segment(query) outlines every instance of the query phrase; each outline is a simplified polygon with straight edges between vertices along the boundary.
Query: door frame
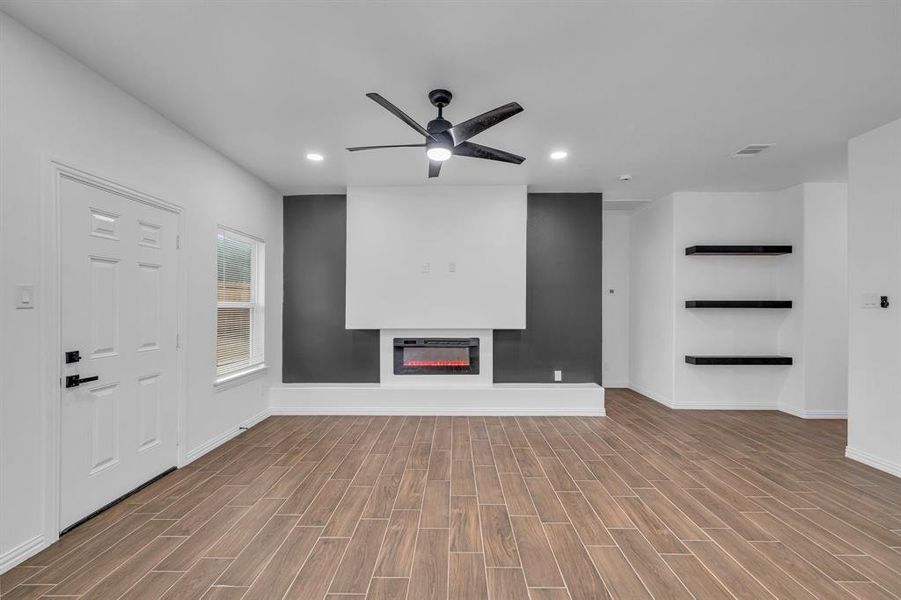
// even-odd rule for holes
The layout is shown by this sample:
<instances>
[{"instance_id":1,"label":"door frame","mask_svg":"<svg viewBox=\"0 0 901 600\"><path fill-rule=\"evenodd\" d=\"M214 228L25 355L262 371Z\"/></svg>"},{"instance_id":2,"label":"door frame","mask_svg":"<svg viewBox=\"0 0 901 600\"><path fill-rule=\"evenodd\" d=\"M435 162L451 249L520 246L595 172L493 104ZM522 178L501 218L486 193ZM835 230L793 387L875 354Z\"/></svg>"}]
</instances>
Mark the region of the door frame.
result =
<instances>
[{"instance_id":1,"label":"door frame","mask_svg":"<svg viewBox=\"0 0 901 600\"><path fill-rule=\"evenodd\" d=\"M115 194L124 198L173 213L177 218L178 249L183 245L185 212L181 206L139 191L93 173L76 167L70 163L44 156L42 160L44 174L42 178L41 231L40 284L37 297L41 311L39 339L45 351L41 359L42 403L42 416L45 424L43 461L45 469L43 494L44 508L43 547L48 546L59 538L61 495L61 404L63 395L61 359L63 350L61 340L62 312L61 283L61 236L62 232L60 182L65 178ZM187 275L185 262L180 252L176 252L176 316L178 343L176 353L176 402L177 422L176 443L177 447L176 466L181 467L185 462L186 358L185 316L187 303L186 288Z\"/></svg>"}]
</instances>

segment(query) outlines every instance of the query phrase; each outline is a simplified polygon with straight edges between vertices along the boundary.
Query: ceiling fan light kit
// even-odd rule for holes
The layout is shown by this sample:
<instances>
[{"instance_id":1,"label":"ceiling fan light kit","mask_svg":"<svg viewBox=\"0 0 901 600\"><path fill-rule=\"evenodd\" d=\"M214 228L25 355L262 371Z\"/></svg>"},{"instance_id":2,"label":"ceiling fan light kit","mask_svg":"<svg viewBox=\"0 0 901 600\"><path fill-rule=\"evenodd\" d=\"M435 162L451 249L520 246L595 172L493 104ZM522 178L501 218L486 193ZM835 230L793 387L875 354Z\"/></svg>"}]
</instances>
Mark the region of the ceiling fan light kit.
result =
<instances>
[{"instance_id":1,"label":"ceiling fan light kit","mask_svg":"<svg viewBox=\"0 0 901 600\"><path fill-rule=\"evenodd\" d=\"M425 138L425 143L355 147L347 148L351 152L365 150L406 147L415 147L426 148L426 154L429 159L429 169L428 174L430 178L439 176L442 163L454 156L460 156L491 160L515 164L521 164L526 158L504 151L467 141L487 129L524 110L517 102L511 102L456 125L443 118L443 109L448 106L453 97L450 91L442 89L435 89L428 93L429 102L438 109L438 116L429 122L425 128L378 93L369 93L365 95L393 114Z\"/></svg>"},{"instance_id":2,"label":"ceiling fan light kit","mask_svg":"<svg viewBox=\"0 0 901 600\"><path fill-rule=\"evenodd\" d=\"M430 160L441 161L447 161L452 155L452 149L436 144L429 147L427 147L427 156Z\"/></svg>"}]
</instances>

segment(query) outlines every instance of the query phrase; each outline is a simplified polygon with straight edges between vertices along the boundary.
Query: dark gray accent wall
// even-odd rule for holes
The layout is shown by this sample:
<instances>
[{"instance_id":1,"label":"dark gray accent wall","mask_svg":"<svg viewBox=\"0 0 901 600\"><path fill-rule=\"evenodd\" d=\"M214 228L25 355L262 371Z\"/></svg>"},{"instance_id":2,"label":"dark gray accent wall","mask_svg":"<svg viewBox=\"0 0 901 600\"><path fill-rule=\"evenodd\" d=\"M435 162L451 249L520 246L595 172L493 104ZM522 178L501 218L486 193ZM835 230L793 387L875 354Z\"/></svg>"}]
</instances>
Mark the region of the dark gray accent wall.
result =
<instances>
[{"instance_id":1,"label":"dark gray accent wall","mask_svg":"<svg viewBox=\"0 0 901 600\"><path fill-rule=\"evenodd\" d=\"M563 193L528 194L526 330L495 330L494 335L494 382L553 382L553 370L562 369L564 382L601 382L602 364L602 195L598 193L567 194Z\"/></svg>"},{"instance_id":2,"label":"dark gray accent wall","mask_svg":"<svg viewBox=\"0 0 901 600\"><path fill-rule=\"evenodd\" d=\"M379 331L345 330L346 195L305 195L284 197L284 294L283 317L283 382L290 383L326 382L347 383L379 382Z\"/></svg>"}]
</instances>

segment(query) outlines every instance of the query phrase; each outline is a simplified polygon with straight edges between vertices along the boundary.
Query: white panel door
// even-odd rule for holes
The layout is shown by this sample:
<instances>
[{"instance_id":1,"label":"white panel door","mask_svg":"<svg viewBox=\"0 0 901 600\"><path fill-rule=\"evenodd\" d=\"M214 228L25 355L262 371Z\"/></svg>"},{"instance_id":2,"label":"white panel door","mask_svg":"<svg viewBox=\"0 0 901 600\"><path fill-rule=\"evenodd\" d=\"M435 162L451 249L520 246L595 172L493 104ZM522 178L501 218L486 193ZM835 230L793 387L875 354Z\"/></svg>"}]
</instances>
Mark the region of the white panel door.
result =
<instances>
[{"instance_id":1,"label":"white panel door","mask_svg":"<svg viewBox=\"0 0 901 600\"><path fill-rule=\"evenodd\" d=\"M67 363L63 355L61 407L61 530L69 526L173 466L177 463L177 399L176 378L177 288L176 214L64 176L60 183L61 225L61 340L63 352L79 351L80 361ZM71 376L90 380L68 387Z\"/></svg>"}]
</instances>

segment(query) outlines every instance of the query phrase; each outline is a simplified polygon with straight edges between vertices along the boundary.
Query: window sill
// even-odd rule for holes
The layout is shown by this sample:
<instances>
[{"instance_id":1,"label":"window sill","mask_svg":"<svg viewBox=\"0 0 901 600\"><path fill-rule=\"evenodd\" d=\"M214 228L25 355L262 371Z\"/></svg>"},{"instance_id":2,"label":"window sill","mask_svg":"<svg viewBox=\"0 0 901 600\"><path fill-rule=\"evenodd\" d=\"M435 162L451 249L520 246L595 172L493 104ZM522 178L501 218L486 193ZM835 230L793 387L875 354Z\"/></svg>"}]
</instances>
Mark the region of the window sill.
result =
<instances>
[{"instance_id":1,"label":"window sill","mask_svg":"<svg viewBox=\"0 0 901 600\"><path fill-rule=\"evenodd\" d=\"M216 390L221 390L242 384L249 380L256 378L267 372L268 368L264 363L251 366L242 370L227 374L220 377L215 380L213 386Z\"/></svg>"}]
</instances>

